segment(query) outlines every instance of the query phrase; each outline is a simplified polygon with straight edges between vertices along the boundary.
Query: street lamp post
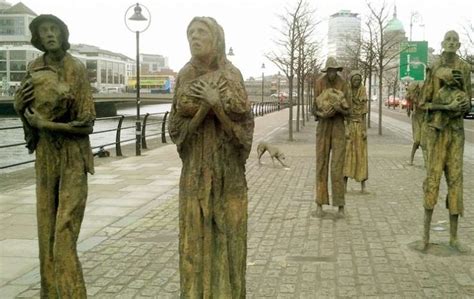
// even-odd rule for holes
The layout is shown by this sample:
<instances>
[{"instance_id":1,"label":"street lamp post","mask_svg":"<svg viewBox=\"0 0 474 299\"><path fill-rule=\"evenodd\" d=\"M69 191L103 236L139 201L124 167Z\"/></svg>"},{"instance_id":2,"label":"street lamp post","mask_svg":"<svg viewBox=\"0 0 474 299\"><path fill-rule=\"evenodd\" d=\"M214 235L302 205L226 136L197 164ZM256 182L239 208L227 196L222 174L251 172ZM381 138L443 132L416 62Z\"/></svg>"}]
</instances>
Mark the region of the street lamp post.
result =
<instances>
[{"instance_id":1,"label":"street lamp post","mask_svg":"<svg viewBox=\"0 0 474 299\"><path fill-rule=\"evenodd\" d=\"M261 67L262 71L262 105L264 101L264 75L265 65L263 62Z\"/></svg>"},{"instance_id":2,"label":"street lamp post","mask_svg":"<svg viewBox=\"0 0 474 299\"><path fill-rule=\"evenodd\" d=\"M281 103L280 86L280 82L281 78L280 75L280 71L278 71L278 75L277 92L278 106L278 110L280 110L281 106L280 108Z\"/></svg>"},{"instance_id":3,"label":"street lamp post","mask_svg":"<svg viewBox=\"0 0 474 299\"><path fill-rule=\"evenodd\" d=\"M139 34L147 30L151 22L151 16L148 9L143 5L136 3L128 8L125 13L124 20L126 26L131 32L135 32L136 36L136 154L137 156L141 155L141 131L140 106L140 65L139 42ZM148 15L148 18L142 14L142 7L145 8ZM133 15L129 16L132 8L134 8L134 12Z\"/></svg>"},{"instance_id":4,"label":"street lamp post","mask_svg":"<svg viewBox=\"0 0 474 299\"><path fill-rule=\"evenodd\" d=\"M261 109L261 115L263 115L263 111L264 97L264 75L265 65L263 62L261 67L262 71L262 92Z\"/></svg>"},{"instance_id":5,"label":"street lamp post","mask_svg":"<svg viewBox=\"0 0 474 299\"><path fill-rule=\"evenodd\" d=\"M422 21L421 15L416 11L412 11L410 17L410 28L409 37L409 41L412 41L412 32L413 24Z\"/></svg>"}]
</instances>

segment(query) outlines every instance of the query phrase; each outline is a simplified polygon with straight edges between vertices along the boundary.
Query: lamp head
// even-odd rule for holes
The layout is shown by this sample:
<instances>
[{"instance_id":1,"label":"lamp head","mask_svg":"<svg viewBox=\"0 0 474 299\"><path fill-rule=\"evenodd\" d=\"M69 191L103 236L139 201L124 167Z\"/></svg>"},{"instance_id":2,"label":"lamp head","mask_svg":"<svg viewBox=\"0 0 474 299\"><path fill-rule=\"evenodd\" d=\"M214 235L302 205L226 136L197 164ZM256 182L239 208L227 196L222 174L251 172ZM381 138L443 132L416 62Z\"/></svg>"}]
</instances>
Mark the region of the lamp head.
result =
<instances>
[{"instance_id":1,"label":"lamp head","mask_svg":"<svg viewBox=\"0 0 474 299\"><path fill-rule=\"evenodd\" d=\"M147 21L147 18L143 16L142 12L142 8L140 7L139 3L137 3L134 9L134 13L129 19L129 20L136 21Z\"/></svg>"}]
</instances>

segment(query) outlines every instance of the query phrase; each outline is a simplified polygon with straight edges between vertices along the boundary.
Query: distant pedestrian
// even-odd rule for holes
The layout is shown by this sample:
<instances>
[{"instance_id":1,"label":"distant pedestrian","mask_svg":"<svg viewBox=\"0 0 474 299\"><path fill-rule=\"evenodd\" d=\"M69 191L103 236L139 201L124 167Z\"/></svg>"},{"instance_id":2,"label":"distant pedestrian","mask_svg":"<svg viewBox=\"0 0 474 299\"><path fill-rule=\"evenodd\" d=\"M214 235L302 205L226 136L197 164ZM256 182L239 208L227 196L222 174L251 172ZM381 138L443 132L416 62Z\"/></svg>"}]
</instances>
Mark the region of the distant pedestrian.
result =
<instances>
[{"instance_id":1,"label":"distant pedestrian","mask_svg":"<svg viewBox=\"0 0 474 299\"><path fill-rule=\"evenodd\" d=\"M32 37L31 43L45 54L31 62L28 66L27 74L15 96L15 107L24 124L26 141L30 153L36 152L36 187L38 232L41 284L41 298L86 298L87 295L81 266L77 253L77 242L84 214L88 192L87 173L93 173L93 158L88 135L92 133L95 116L94 104L90 91L90 87L85 67L80 61L69 54L68 29L64 22L52 15L41 15L33 19L29 27Z\"/></svg>"},{"instance_id":2,"label":"distant pedestrian","mask_svg":"<svg viewBox=\"0 0 474 299\"><path fill-rule=\"evenodd\" d=\"M347 118L346 137L346 148L344 168L345 186L346 190L348 177L356 181L361 183L361 193L365 192L365 183L368 178L368 162L367 139L366 115L368 111L367 102L368 102L365 87L362 83L362 74L358 71L352 71L350 74L350 93L352 105L350 114Z\"/></svg>"},{"instance_id":3,"label":"distant pedestrian","mask_svg":"<svg viewBox=\"0 0 474 299\"><path fill-rule=\"evenodd\" d=\"M326 62L326 66L322 71L324 75L316 81L314 99L315 114L319 119L316 132L316 195L315 195L317 207L316 212L316 217L323 217L323 212L322 205L329 205L328 177L329 166L331 169L332 205L338 207L338 216L343 218L345 201L344 192L344 176L343 172L345 155L345 129L344 118L350 114L350 96L347 84L337 73L343 69L337 62L335 58L329 57Z\"/></svg>"}]
</instances>

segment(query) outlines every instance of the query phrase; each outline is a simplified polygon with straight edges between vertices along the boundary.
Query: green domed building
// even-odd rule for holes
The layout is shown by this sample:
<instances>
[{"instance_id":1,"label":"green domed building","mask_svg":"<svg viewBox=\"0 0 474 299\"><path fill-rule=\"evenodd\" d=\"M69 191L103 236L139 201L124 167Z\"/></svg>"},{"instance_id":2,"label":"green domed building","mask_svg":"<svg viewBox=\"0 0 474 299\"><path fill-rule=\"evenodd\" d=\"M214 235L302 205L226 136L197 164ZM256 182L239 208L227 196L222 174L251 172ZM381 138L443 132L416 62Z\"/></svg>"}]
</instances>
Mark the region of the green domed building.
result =
<instances>
[{"instance_id":1,"label":"green domed building","mask_svg":"<svg viewBox=\"0 0 474 299\"><path fill-rule=\"evenodd\" d=\"M396 7L395 5L394 10L393 17L387 24L384 30L384 35L391 40L394 39L394 42L389 43L392 44L396 41L397 42L407 41L407 37L405 35L406 31L405 33L404 27L402 23L397 17L397 12Z\"/></svg>"}]
</instances>

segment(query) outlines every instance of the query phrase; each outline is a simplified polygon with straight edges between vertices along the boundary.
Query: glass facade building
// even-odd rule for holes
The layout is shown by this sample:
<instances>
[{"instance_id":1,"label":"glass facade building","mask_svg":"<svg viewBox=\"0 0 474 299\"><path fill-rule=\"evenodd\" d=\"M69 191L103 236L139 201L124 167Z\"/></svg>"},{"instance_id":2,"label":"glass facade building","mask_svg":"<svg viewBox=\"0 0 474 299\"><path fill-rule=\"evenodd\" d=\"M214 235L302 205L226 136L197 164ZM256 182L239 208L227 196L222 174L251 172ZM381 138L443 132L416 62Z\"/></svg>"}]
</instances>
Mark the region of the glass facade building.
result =
<instances>
[{"instance_id":1,"label":"glass facade building","mask_svg":"<svg viewBox=\"0 0 474 299\"><path fill-rule=\"evenodd\" d=\"M342 10L330 16L328 26L328 55L336 58L339 63L346 63L354 53L352 53L359 43L361 34L361 19L357 13L353 13L349 10Z\"/></svg>"}]
</instances>

